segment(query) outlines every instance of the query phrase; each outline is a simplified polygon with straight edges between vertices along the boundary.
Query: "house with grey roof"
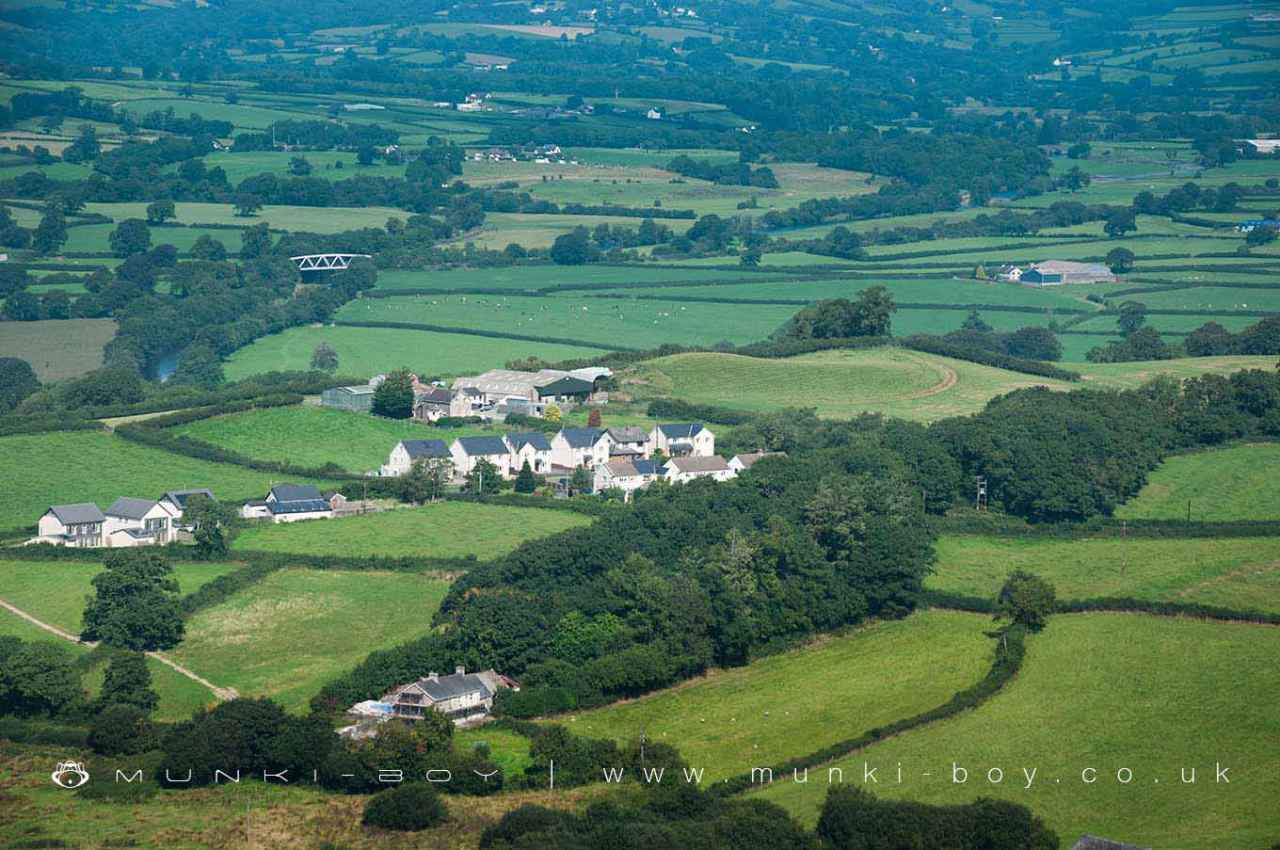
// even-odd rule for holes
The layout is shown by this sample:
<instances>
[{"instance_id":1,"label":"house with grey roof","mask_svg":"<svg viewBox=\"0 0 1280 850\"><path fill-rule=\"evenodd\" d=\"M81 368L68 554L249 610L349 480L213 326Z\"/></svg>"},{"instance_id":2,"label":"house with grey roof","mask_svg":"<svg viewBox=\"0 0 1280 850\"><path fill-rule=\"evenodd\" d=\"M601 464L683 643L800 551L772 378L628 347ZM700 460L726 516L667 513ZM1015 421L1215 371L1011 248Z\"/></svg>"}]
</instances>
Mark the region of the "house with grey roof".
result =
<instances>
[{"instance_id":1,"label":"house with grey roof","mask_svg":"<svg viewBox=\"0 0 1280 850\"><path fill-rule=\"evenodd\" d=\"M564 428L551 441L553 464L568 469L582 468L592 469L609 461L610 453L613 443L608 431L598 428Z\"/></svg>"},{"instance_id":2,"label":"house with grey roof","mask_svg":"<svg viewBox=\"0 0 1280 850\"><path fill-rule=\"evenodd\" d=\"M241 509L241 517L248 519L264 519L277 523L292 522L310 519L332 518L334 512L329 500L314 486L284 483L271 487L265 499L246 502Z\"/></svg>"},{"instance_id":3,"label":"house with grey roof","mask_svg":"<svg viewBox=\"0 0 1280 850\"><path fill-rule=\"evenodd\" d=\"M399 476L407 473L416 461L433 459L453 461L448 445L442 440L432 439L424 440L402 440L392 449L387 463L380 468L380 476Z\"/></svg>"},{"instance_id":4,"label":"house with grey roof","mask_svg":"<svg viewBox=\"0 0 1280 850\"><path fill-rule=\"evenodd\" d=\"M642 428L635 425L625 427L616 427L607 429L612 443L610 450L611 458L624 458L628 459L647 458L648 433Z\"/></svg>"},{"instance_id":5,"label":"house with grey roof","mask_svg":"<svg viewBox=\"0 0 1280 850\"><path fill-rule=\"evenodd\" d=\"M708 457L688 455L674 457L667 461L663 477L672 484L683 483L700 478L709 478L716 481L726 481L734 478L736 474L723 457L713 455Z\"/></svg>"},{"instance_id":6,"label":"house with grey roof","mask_svg":"<svg viewBox=\"0 0 1280 850\"><path fill-rule=\"evenodd\" d=\"M103 545L103 534L106 517L95 503L74 503L50 506L37 522L38 534L30 543L47 543L78 548L99 547Z\"/></svg>"},{"instance_id":7,"label":"house with grey roof","mask_svg":"<svg viewBox=\"0 0 1280 850\"><path fill-rule=\"evenodd\" d=\"M206 488L196 488L192 489L169 491L163 494L158 500L175 520L180 520L184 514L188 500L194 496L202 496L212 500L216 500L212 491Z\"/></svg>"},{"instance_id":8,"label":"house with grey roof","mask_svg":"<svg viewBox=\"0 0 1280 850\"><path fill-rule=\"evenodd\" d=\"M517 475L527 462L532 472L540 474L547 472L552 464L553 454L551 442L543 432L511 432L506 435L505 439L510 451L510 470Z\"/></svg>"},{"instance_id":9,"label":"house with grey roof","mask_svg":"<svg viewBox=\"0 0 1280 850\"><path fill-rule=\"evenodd\" d=\"M463 392L441 387L429 386L414 394L413 417L421 421L434 422L444 417L460 417L472 415L472 404L469 396Z\"/></svg>"},{"instance_id":10,"label":"house with grey roof","mask_svg":"<svg viewBox=\"0 0 1280 850\"><path fill-rule=\"evenodd\" d=\"M378 702L390 709L386 712L392 717L408 720L422 719L430 711L441 713L459 725L486 717L491 710L498 689L515 686L512 681L490 669L479 673L467 673L464 667L458 666L454 674L442 676L435 672L408 684L397 687L383 696Z\"/></svg>"},{"instance_id":11,"label":"house with grey roof","mask_svg":"<svg viewBox=\"0 0 1280 850\"><path fill-rule=\"evenodd\" d=\"M1035 286L1043 286L1094 283L1116 283L1117 277L1106 264L1052 260L1034 264L1022 273L1019 279L1020 283Z\"/></svg>"},{"instance_id":12,"label":"house with grey roof","mask_svg":"<svg viewBox=\"0 0 1280 850\"><path fill-rule=\"evenodd\" d=\"M734 471L735 475L749 469L762 458L773 456L785 456L785 452L755 452L751 453L742 453L734 456L728 462L729 467Z\"/></svg>"},{"instance_id":13,"label":"house with grey roof","mask_svg":"<svg viewBox=\"0 0 1280 850\"><path fill-rule=\"evenodd\" d=\"M621 490L625 501L629 501L635 491L647 487L663 475L664 467L652 460L640 459L615 458L596 467L593 482L593 492L602 494L610 490Z\"/></svg>"},{"instance_id":14,"label":"house with grey roof","mask_svg":"<svg viewBox=\"0 0 1280 850\"><path fill-rule=\"evenodd\" d=\"M714 454L715 444L714 433L700 423L670 423L657 425L649 432L647 444L647 453L649 457L655 452L660 451L669 457L685 455L700 457L708 457Z\"/></svg>"},{"instance_id":15,"label":"house with grey roof","mask_svg":"<svg viewBox=\"0 0 1280 850\"><path fill-rule=\"evenodd\" d=\"M126 497L119 497L105 512L104 538L107 546L124 547L166 543L174 539L173 514L159 501Z\"/></svg>"},{"instance_id":16,"label":"house with grey roof","mask_svg":"<svg viewBox=\"0 0 1280 850\"><path fill-rule=\"evenodd\" d=\"M472 472L482 458L495 466L502 477L508 479L511 475L511 452L504 438L500 436L475 436L456 438L449 448L453 460L455 477L464 478Z\"/></svg>"}]
</instances>

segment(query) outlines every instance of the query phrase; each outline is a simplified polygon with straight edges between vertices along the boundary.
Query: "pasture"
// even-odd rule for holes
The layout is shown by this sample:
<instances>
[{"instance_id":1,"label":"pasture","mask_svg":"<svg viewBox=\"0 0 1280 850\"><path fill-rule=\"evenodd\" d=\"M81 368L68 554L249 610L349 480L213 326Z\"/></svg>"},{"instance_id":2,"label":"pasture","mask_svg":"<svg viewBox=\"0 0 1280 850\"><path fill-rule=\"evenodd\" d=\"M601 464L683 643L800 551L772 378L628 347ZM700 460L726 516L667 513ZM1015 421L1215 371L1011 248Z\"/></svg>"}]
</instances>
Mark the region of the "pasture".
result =
<instances>
[{"instance_id":1,"label":"pasture","mask_svg":"<svg viewBox=\"0 0 1280 850\"><path fill-rule=\"evenodd\" d=\"M101 367L103 362L103 347L115 336L116 324L112 319L66 319L28 322L0 322L0 357L14 357L27 360L43 383L72 378Z\"/></svg>"},{"instance_id":2,"label":"pasture","mask_svg":"<svg viewBox=\"0 0 1280 850\"><path fill-rule=\"evenodd\" d=\"M936 545L938 559L934 573L926 582L927 588L994 599L1009 572L1020 569L1040 575L1054 585L1059 599L1066 600L1122 596L1150 600L1208 604L1233 608L1280 612L1280 538L1231 538L1153 539L1145 537L1122 537L1117 529L1112 537L1065 540L945 534Z\"/></svg>"},{"instance_id":3,"label":"pasture","mask_svg":"<svg viewBox=\"0 0 1280 850\"><path fill-rule=\"evenodd\" d=\"M175 221L185 224L212 224L248 227L264 222L274 229L323 233L331 233L364 227L382 228L390 217L406 218L409 214L402 210L390 207L324 207L269 205L264 207L251 217L239 217L231 204L195 202L177 202ZM119 203L88 203L85 211L107 215L117 222L130 218L146 219L146 202L123 202ZM159 232L153 232L153 242L159 242ZM70 232L73 236L78 228L74 228Z\"/></svg>"},{"instance_id":4,"label":"pasture","mask_svg":"<svg viewBox=\"0 0 1280 850\"><path fill-rule=\"evenodd\" d=\"M1280 629L1127 615L1090 614L1054 617L1042 634L1029 639L1026 662L1018 676L986 703L972 711L887 740L832 764L844 771L844 781L861 785L864 765L881 766L879 783L866 789L883 796L950 805L986 796L1029 805L1068 845L1087 833L1169 850L1253 850L1271 841L1280 829L1280 809L1265 801L1280 799L1280 749L1277 745L1274 706L1280 692L1272 662L1280 647ZM757 793L812 825L825 796L828 774L825 766L812 770L807 786L786 777ZM1230 767L1230 784L1215 783L1215 763ZM969 770L967 783L952 784L952 765ZM1180 769L1196 769L1196 784L1181 783ZM990 768L1003 769L1002 783L987 780ZM1096 770L1096 783L1087 784L1081 779L1088 768ZM1116 779L1122 767L1133 772L1130 784ZM884 778L902 764L902 783ZM1023 768L1037 770L1029 791Z\"/></svg>"},{"instance_id":5,"label":"pasture","mask_svg":"<svg viewBox=\"0 0 1280 850\"><path fill-rule=\"evenodd\" d=\"M255 525L240 533L232 548L236 550L265 551L309 555L358 557L375 556L391 557L404 556L454 558L471 556L484 561L506 554L523 542L590 523L590 518L576 513L538 508L507 507L454 501L337 519Z\"/></svg>"},{"instance_id":6,"label":"pasture","mask_svg":"<svg viewBox=\"0 0 1280 850\"><path fill-rule=\"evenodd\" d=\"M1185 519L1189 514L1193 521L1216 521L1280 519L1280 475L1275 474L1280 467L1280 443L1261 443L1211 449L1169 457L1151 473L1147 484L1137 496L1124 504L1115 512L1118 517L1132 519Z\"/></svg>"},{"instance_id":7,"label":"pasture","mask_svg":"<svg viewBox=\"0 0 1280 850\"><path fill-rule=\"evenodd\" d=\"M992 643L983 633L991 627L987 617L954 612L920 611L904 620L877 622L841 635L825 637L808 647L759 659L744 667L713 671L701 678L636 699L581 713L565 719L568 728L578 734L632 743L644 732L648 739L675 746L692 768L705 768L707 778L713 780L801 755L859 735L877 726L944 704L952 694L978 681L987 670Z\"/></svg>"},{"instance_id":8,"label":"pasture","mask_svg":"<svg viewBox=\"0 0 1280 850\"><path fill-rule=\"evenodd\" d=\"M270 696L290 711L300 712L325 681L362 660L369 652L392 646L430 631L430 621L447 589L447 582L428 575L369 571L328 571L290 569L278 571L222 603L197 613L187 622L187 636L171 654L173 658L221 687L234 687L244 696ZM272 648L271 652L256 651L265 645Z\"/></svg>"},{"instance_id":9,"label":"pasture","mask_svg":"<svg viewBox=\"0 0 1280 850\"><path fill-rule=\"evenodd\" d=\"M551 289L562 287L580 287L586 289L609 284L665 283L671 281L696 282L745 279L749 281L758 275L714 269L699 270L637 265L601 265L561 266L543 265L446 270L388 270L379 272L376 288L380 290L424 289L455 290L475 289L480 290L510 289L514 295L522 290ZM768 280L770 276L759 275L761 279Z\"/></svg>"},{"instance_id":10,"label":"pasture","mask_svg":"<svg viewBox=\"0 0 1280 850\"><path fill-rule=\"evenodd\" d=\"M8 494L0 503L0 529L32 527L50 505L93 501L104 509L120 496L155 499L168 490L208 487L222 500L261 498L279 476L230 465L208 462L133 443L105 432L74 431L0 437L0 486ZM32 475L31 460L41 458L40 474Z\"/></svg>"},{"instance_id":11,"label":"pasture","mask_svg":"<svg viewBox=\"0 0 1280 850\"><path fill-rule=\"evenodd\" d=\"M502 366L510 360L536 356L552 361L594 356L603 352L608 342L603 340L600 348L484 337L473 335L400 329L306 326L263 337L233 353L224 364L228 381L267 371L308 369L314 348L321 342L329 343L338 353L340 373L369 376L408 366L423 377L464 374ZM356 319L363 304L377 302L357 301L347 306L351 314ZM434 321L430 316L419 315L414 319L388 318L383 314L386 321Z\"/></svg>"}]
</instances>

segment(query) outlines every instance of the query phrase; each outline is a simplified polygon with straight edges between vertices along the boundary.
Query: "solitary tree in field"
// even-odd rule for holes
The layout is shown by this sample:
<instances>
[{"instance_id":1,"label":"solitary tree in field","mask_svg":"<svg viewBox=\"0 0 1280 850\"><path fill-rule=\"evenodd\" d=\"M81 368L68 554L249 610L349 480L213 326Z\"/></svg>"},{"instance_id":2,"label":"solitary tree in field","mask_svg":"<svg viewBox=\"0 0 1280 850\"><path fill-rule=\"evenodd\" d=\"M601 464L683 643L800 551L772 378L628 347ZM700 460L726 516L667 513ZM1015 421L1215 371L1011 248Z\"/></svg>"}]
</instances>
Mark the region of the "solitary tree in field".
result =
<instances>
[{"instance_id":1,"label":"solitary tree in field","mask_svg":"<svg viewBox=\"0 0 1280 850\"><path fill-rule=\"evenodd\" d=\"M65 215L60 205L52 203L47 205L41 220L33 234L31 242L32 247L39 255L48 255L57 252L68 238Z\"/></svg>"},{"instance_id":2,"label":"solitary tree in field","mask_svg":"<svg viewBox=\"0 0 1280 850\"><path fill-rule=\"evenodd\" d=\"M1043 628L1056 605L1056 594L1053 585L1036 575L1019 570L1011 573L997 596L996 605L996 619L1006 619L1015 624L1020 624L1033 631L1038 631Z\"/></svg>"},{"instance_id":3,"label":"solitary tree in field","mask_svg":"<svg viewBox=\"0 0 1280 850\"><path fill-rule=\"evenodd\" d=\"M339 360L336 350L325 341L321 341L314 349L310 362L311 368L331 372L338 368Z\"/></svg>"},{"instance_id":4,"label":"solitary tree in field","mask_svg":"<svg viewBox=\"0 0 1280 850\"><path fill-rule=\"evenodd\" d=\"M1113 273L1118 274L1122 274L1132 270L1136 258L1134 253L1129 249L1121 247L1117 247L1108 252L1105 259L1108 266Z\"/></svg>"},{"instance_id":5,"label":"solitary tree in field","mask_svg":"<svg viewBox=\"0 0 1280 850\"><path fill-rule=\"evenodd\" d=\"M290 174L296 176L309 176L312 172L312 166L306 158L301 156L295 156L290 159L289 170Z\"/></svg>"},{"instance_id":6,"label":"solitary tree in field","mask_svg":"<svg viewBox=\"0 0 1280 850\"><path fill-rule=\"evenodd\" d=\"M247 193L243 193L235 197L234 206L237 216L242 217L253 217L263 206L261 202L256 196Z\"/></svg>"},{"instance_id":7,"label":"solitary tree in field","mask_svg":"<svg viewBox=\"0 0 1280 850\"><path fill-rule=\"evenodd\" d=\"M1117 323L1122 334L1128 336L1145 324L1147 308L1143 302L1127 301L1120 305Z\"/></svg>"},{"instance_id":8,"label":"solitary tree in field","mask_svg":"<svg viewBox=\"0 0 1280 850\"><path fill-rule=\"evenodd\" d=\"M146 209L147 222L151 224L160 224L176 216L176 208L174 202L170 200L159 200L149 204Z\"/></svg>"}]
</instances>

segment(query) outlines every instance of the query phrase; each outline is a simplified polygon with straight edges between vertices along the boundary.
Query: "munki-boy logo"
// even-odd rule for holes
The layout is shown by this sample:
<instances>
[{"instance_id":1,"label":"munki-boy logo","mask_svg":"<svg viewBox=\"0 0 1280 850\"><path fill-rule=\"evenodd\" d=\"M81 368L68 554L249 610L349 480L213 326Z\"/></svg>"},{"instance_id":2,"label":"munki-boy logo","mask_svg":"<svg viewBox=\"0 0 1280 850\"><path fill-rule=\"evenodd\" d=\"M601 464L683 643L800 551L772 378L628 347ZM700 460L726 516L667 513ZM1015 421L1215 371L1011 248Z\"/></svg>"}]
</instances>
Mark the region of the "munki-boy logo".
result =
<instances>
[{"instance_id":1,"label":"munki-boy logo","mask_svg":"<svg viewBox=\"0 0 1280 850\"><path fill-rule=\"evenodd\" d=\"M62 788L75 790L89 781L89 774L81 763L70 761L59 763L51 774L51 781Z\"/></svg>"}]
</instances>

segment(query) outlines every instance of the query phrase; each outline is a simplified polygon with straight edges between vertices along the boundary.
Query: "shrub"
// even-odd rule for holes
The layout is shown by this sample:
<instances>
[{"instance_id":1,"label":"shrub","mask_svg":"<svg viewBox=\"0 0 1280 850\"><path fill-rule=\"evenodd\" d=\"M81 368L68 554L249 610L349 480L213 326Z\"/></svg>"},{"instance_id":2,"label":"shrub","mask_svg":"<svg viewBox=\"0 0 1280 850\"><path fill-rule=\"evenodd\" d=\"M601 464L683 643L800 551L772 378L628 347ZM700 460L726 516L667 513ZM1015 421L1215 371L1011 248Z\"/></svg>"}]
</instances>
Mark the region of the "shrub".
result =
<instances>
[{"instance_id":1,"label":"shrub","mask_svg":"<svg viewBox=\"0 0 1280 850\"><path fill-rule=\"evenodd\" d=\"M114 704L103 709L91 722L88 740L90 747L97 753L110 756L136 754L152 748L156 742L154 730L146 712L136 706L124 704Z\"/></svg>"},{"instance_id":2,"label":"shrub","mask_svg":"<svg viewBox=\"0 0 1280 850\"><path fill-rule=\"evenodd\" d=\"M430 828L447 820L447 810L433 787L425 783L410 783L374 796L366 805L362 820L364 825L399 831L415 831Z\"/></svg>"}]
</instances>

